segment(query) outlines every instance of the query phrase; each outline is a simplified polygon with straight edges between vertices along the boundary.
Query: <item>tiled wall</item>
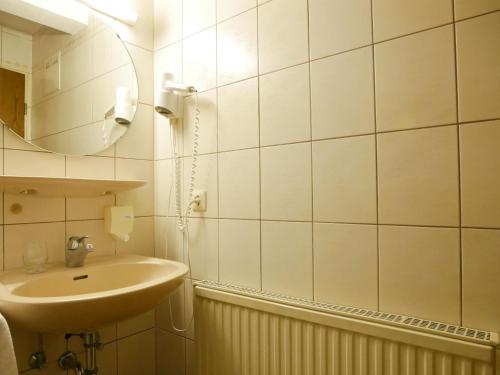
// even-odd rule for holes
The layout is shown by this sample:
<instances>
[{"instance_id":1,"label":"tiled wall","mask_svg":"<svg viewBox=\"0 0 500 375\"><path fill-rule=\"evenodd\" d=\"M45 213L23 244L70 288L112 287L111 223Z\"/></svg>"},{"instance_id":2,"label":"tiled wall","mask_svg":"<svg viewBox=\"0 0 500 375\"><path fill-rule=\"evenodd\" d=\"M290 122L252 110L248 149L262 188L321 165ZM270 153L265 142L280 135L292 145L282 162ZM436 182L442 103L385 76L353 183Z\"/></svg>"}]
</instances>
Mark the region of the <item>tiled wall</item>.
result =
<instances>
[{"instance_id":1,"label":"tiled wall","mask_svg":"<svg viewBox=\"0 0 500 375\"><path fill-rule=\"evenodd\" d=\"M485 0L436 0L414 1L386 0L155 0L155 72L168 71L200 90L201 128L197 186L208 189L208 210L204 215L192 214L189 245L193 279L211 279L318 300L400 313L500 332L500 177L500 2ZM186 259L187 244L175 230L169 122L156 116L156 198L157 249L173 259ZM171 374L184 373L182 359L192 356L192 331L185 341L171 329L166 309L156 317L159 324L158 351L159 369L172 364ZM184 140L177 143L177 151L183 156L184 181L189 180L194 100L189 98L184 124L175 125ZM192 302L181 293L176 304L177 324L182 323L182 302L188 310ZM163 360L176 344L176 361Z\"/></svg>"},{"instance_id":2,"label":"tiled wall","mask_svg":"<svg viewBox=\"0 0 500 375\"><path fill-rule=\"evenodd\" d=\"M21 141L5 128L0 133L0 171L7 175L65 176L82 178L143 179L149 181L145 187L115 196L83 199L45 198L33 198L5 194L0 201L3 213L0 217L0 270L7 270L22 265L22 252L27 242L33 240L46 241L49 252L49 261L63 260L67 236L79 234L89 234L97 250L92 256L123 253L154 254L154 197L153 180L154 174L153 149L154 141L153 106L153 1L127 0L129 4L139 13L139 21L135 27L116 25L132 56L139 78L139 104L135 120L126 135L114 146L98 155L90 157L67 157L39 151ZM112 325L101 331L103 341L107 343L103 351L98 353L98 363L103 374L138 374L151 375L155 373L155 313L151 311L138 318ZM114 204L134 205L136 217L134 232L129 243L116 242L104 232L103 207ZM35 335L13 326L14 343L20 370L26 372L28 355L37 349L37 340ZM66 348L63 335L44 335L44 345L50 364L46 374L61 374L54 361ZM79 339L73 338L69 346L75 350L82 350ZM22 204L22 212L18 214L11 213L11 206L16 203ZM38 374L37 370L29 373Z\"/></svg>"}]
</instances>

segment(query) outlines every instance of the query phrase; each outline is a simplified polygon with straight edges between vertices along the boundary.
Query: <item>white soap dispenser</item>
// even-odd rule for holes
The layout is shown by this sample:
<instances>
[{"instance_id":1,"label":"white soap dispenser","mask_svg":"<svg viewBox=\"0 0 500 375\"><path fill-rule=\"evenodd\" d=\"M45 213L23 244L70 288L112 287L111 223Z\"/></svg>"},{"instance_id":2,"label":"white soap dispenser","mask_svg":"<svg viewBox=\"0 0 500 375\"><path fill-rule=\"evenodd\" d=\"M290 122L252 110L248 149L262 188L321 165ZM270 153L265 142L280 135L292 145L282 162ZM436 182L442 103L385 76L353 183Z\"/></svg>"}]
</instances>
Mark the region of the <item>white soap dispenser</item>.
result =
<instances>
[{"instance_id":1,"label":"white soap dispenser","mask_svg":"<svg viewBox=\"0 0 500 375\"><path fill-rule=\"evenodd\" d=\"M105 208L105 213L104 217L105 221L105 231L114 237L115 239L127 242L130 238L129 234L133 231L134 219L134 214L132 206L114 206Z\"/></svg>"}]
</instances>

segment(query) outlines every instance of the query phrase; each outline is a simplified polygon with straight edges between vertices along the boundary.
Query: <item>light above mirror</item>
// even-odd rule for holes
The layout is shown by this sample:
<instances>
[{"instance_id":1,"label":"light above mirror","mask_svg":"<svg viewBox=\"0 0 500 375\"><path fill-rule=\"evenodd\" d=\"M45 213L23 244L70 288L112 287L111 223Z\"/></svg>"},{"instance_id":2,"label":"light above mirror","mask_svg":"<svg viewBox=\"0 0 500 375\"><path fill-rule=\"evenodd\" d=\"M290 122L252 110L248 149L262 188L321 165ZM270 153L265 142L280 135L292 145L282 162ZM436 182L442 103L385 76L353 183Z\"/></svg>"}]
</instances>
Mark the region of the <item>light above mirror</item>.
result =
<instances>
[{"instance_id":1,"label":"light above mirror","mask_svg":"<svg viewBox=\"0 0 500 375\"><path fill-rule=\"evenodd\" d=\"M45 150L68 155L89 155L99 153L114 144L130 127L136 111L138 91L137 75L131 58L126 47L105 18L90 14L88 20L88 26L71 35L7 13L0 12L0 88L0 120L11 130L26 141Z\"/></svg>"}]
</instances>

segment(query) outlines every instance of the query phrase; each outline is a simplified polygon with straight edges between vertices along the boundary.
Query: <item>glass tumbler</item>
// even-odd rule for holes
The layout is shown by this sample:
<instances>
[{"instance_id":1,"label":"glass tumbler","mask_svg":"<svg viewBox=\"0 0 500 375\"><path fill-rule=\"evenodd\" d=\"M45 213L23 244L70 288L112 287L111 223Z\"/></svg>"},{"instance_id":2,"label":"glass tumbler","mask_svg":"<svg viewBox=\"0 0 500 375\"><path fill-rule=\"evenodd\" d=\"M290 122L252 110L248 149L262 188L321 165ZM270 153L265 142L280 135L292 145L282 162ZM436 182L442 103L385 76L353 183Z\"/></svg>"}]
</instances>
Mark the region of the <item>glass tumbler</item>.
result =
<instances>
[{"instance_id":1,"label":"glass tumbler","mask_svg":"<svg viewBox=\"0 0 500 375\"><path fill-rule=\"evenodd\" d=\"M40 273L46 271L46 266L48 258L47 248L45 243L40 241L33 241L28 243L25 249L23 257L23 261L25 268L26 272L32 274L36 273Z\"/></svg>"}]
</instances>

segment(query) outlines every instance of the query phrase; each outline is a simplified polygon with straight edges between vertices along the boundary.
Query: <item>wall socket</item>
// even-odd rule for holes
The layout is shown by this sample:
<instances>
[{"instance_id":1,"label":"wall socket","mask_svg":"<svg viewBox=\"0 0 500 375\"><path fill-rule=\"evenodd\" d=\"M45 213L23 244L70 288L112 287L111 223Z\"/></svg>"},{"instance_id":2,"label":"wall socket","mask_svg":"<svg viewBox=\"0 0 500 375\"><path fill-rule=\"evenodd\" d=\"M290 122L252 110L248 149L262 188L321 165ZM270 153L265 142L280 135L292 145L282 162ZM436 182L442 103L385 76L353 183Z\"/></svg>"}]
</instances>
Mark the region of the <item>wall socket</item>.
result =
<instances>
[{"instance_id":1,"label":"wall socket","mask_svg":"<svg viewBox=\"0 0 500 375\"><path fill-rule=\"evenodd\" d=\"M206 207L207 205L207 194L206 190L200 189L195 189L193 192L193 198L199 197L199 204L193 203L192 208L193 212L204 212L208 209Z\"/></svg>"}]
</instances>

